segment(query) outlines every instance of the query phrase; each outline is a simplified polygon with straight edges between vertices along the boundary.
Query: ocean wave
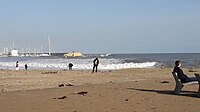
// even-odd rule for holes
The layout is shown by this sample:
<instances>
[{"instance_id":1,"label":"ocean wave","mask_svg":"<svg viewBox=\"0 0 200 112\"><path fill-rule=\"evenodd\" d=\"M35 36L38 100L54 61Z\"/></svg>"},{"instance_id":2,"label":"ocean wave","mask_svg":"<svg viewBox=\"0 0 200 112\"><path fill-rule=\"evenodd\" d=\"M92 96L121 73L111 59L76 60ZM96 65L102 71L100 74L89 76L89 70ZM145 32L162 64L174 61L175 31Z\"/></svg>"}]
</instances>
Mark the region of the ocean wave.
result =
<instances>
[{"instance_id":1,"label":"ocean wave","mask_svg":"<svg viewBox=\"0 0 200 112\"><path fill-rule=\"evenodd\" d=\"M156 62L152 62L134 63L133 62L127 63L119 63L118 60L111 60L108 62L99 64L98 68L101 70L114 70L130 68L148 68L153 67L158 63ZM51 62L20 62L20 64L19 65L22 70L24 67L24 65L28 63L29 70L30 69L68 69L68 62L61 62L57 61L55 62L49 61ZM87 61L86 62L82 62L78 63L80 61L76 60L76 62L74 61L73 60L74 64L73 69L76 70L91 70L93 66L93 64ZM0 68L3 69L14 69L15 67L15 63L13 62L0 62Z\"/></svg>"},{"instance_id":2,"label":"ocean wave","mask_svg":"<svg viewBox=\"0 0 200 112\"><path fill-rule=\"evenodd\" d=\"M113 70L119 69L134 68L149 68L155 66L157 62L146 62L142 63L130 63L116 64L102 65L99 66L100 69Z\"/></svg>"}]
</instances>

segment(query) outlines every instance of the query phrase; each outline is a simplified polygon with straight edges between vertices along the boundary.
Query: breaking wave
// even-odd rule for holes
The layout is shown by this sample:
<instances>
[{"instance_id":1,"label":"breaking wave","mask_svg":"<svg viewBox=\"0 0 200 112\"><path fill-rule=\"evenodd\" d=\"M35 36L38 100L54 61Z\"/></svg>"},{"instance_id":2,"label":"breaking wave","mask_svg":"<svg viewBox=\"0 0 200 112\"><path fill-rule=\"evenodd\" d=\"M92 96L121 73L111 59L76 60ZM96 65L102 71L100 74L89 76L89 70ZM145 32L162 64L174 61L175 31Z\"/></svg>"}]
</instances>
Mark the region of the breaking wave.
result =
<instances>
[{"instance_id":1,"label":"breaking wave","mask_svg":"<svg viewBox=\"0 0 200 112\"><path fill-rule=\"evenodd\" d=\"M27 64L29 69L68 69L68 65L69 63L73 63L74 66L73 67L74 70L91 70L93 66L93 59L30 59L32 60L28 59L30 60L23 60L19 61L19 63L20 69L24 69L24 65ZM102 59L104 58L100 59L100 63L98 67L101 70L114 70L130 68L150 68L156 66L157 62L149 62L135 63L133 62L123 63L123 60L119 59ZM15 61L1 61L0 64L0 68L3 69L15 69Z\"/></svg>"}]
</instances>

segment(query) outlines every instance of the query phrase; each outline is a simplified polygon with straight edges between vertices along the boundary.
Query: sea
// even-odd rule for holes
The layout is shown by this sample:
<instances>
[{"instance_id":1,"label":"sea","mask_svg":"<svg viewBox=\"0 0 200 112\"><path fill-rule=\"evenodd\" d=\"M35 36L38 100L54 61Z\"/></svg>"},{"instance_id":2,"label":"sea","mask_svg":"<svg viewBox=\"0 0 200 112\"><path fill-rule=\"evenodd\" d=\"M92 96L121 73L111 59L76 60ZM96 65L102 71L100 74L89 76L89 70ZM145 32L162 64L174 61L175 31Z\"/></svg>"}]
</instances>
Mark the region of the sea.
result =
<instances>
[{"instance_id":1,"label":"sea","mask_svg":"<svg viewBox=\"0 0 200 112\"><path fill-rule=\"evenodd\" d=\"M28 57L0 57L0 69L3 69L14 70L15 68L16 61L19 61L19 66L22 71L24 69L24 65L27 64L28 65L28 69L45 70L68 70L68 67L69 63L73 63L73 70L91 70L93 66L93 60L97 57L98 57L100 62L98 68L100 70L116 70L130 68L158 68L162 66L167 68L174 67L174 63L177 59L182 61L182 67L187 68L199 68L200 66L200 53L156 53L134 54L86 54L85 53L83 57L65 57L64 58L63 53L55 53L50 56L44 57L34 57L36 56Z\"/></svg>"}]
</instances>

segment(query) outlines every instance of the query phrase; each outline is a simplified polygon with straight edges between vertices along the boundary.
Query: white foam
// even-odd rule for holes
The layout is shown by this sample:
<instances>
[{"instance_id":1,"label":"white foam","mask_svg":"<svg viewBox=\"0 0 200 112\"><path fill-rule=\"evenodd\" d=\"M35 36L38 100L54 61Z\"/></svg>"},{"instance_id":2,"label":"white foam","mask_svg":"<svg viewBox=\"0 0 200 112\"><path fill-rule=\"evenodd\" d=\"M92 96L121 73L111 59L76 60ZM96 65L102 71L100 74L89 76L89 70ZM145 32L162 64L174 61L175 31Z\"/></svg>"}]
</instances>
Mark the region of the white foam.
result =
<instances>
[{"instance_id":1,"label":"white foam","mask_svg":"<svg viewBox=\"0 0 200 112\"><path fill-rule=\"evenodd\" d=\"M19 61L19 65L20 69L24 69L24 65L27 64L29 69L68 69L68 65L69 63L73 63L73 69L78 70L91 70L93 66L93 59L33 59L35 60ZM153 62L135 63L132 62L128 63L122 63L122 60L118 59L100 59L100 63L98 67L101 70L113 70L129 68L146 68L155 66L157 62ZM0 68L5 69L5 68L10 69L15 69L15 62L0 62Z\"/></svg>"},{"instance_id":2,"label":"white foam","mask_svg":"<svg viewBox=\"0 0 200 112\"><path fill-rule=\"evenodd\" d=\"M117 64L102 65L99 66L100 69L111 70L121 69L130 68L145 68L152 67L157 63L155 62L146 62L144 63L131 63Z\"/></svg>"}]
</instances>

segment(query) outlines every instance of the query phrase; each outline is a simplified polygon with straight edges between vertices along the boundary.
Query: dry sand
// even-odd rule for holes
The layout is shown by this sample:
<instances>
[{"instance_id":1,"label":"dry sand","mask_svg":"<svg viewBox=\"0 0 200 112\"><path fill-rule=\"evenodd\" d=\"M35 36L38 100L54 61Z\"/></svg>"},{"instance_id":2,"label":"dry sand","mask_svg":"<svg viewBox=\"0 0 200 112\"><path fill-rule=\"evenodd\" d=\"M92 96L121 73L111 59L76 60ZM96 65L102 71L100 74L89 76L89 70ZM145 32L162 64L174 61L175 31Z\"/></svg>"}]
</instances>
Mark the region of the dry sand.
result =
<instances>
[{"instance_id":1,"label":"dry sand","mask_svg":"<svg viewBox=\"0 0 200 112\"><path fill-rule=\"evenodd\" d=\"M91 73L91 71L41 71L35 70L21 71L1 70L0 73L0 112L200 112L200 98L196 97L196 94L198 89L198 85L193 85L185 86L181 95L174 95L173 92L175 82L171 74L172 68L166 68L162 69L158 68L149 68L144 69L127 69L116 71L102 71L98 73ZM184 69L184 72L193 77L193 72L189 72L188 69ZM168 81L170 83L160 83L164 81ZM65 85L62 87L57 87L60 85ZM66 86L70 84L75 86ZM200 71L200 68L195 70Z\"/></svg>"}]
</instances>

